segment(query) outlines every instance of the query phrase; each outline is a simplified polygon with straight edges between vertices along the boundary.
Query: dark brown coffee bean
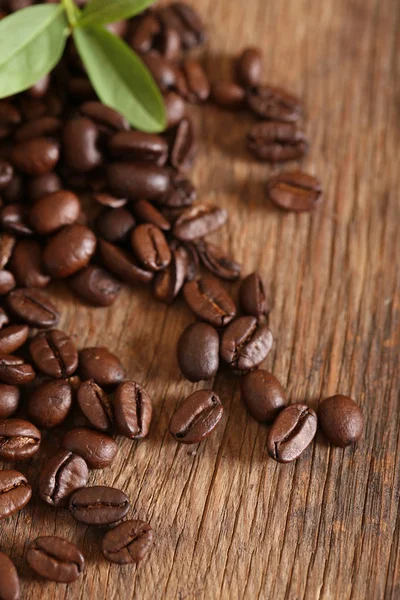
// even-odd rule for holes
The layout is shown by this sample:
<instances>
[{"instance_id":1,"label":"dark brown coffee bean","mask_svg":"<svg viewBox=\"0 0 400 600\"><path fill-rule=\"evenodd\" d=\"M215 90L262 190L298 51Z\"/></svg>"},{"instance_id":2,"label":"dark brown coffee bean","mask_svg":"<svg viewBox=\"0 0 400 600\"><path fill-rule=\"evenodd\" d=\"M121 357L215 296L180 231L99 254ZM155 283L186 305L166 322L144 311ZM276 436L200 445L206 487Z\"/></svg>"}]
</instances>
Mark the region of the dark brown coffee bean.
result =
<instances>
[{"instance_id":1,"label":"dark brown coffee bean","mask_svg":"<svg viewBox=\"0 0 400 600\"><path fill-rule=\"evenodd\" d=\"M174 64L155 51L152 51L142 55L142 60L151 73L154 79L161 91L166 91L172 89L178 90L178 84L177 80L178 76L178 70Z\"/></svg>"},{"instance_id":2,"label":"dark brown coffee bean","mask_svg":"<svg viewBox=\"0 0 400 600\"><path fill-rule=\"evenodd\" d=\"M248 410L254 419L261 423L269 423L273 421L281 410L286 406L287 402L285 391L279 381L270 373L264 370L259 369L248 373L241 379L242 398Z\"/></svg>"},{"instance_id":3,"label":"dark brown coffee bean","mask_svg":"<svg viewBox=\"0 0 400 600\"><path fill-rule=\"evenodd\" d=\"M101 257L106 268L121 279L131 284L135 284L139 282L145 282L149 283L154 277L154 272L143 269L136 261L133 256L124 250L104 240L100 239L98 246Z\"/></svg>"},{"instance_id":4,"label":"dark brown coffee bean","mask_svg":"<svg viewBox=\"0 0 400 600\"><path fill-rule=\"evenodd\" d=\"M173 133L172 141L170 151L171 156L170 160L173 167L180 171L186 172L192 166L197 150L197 146L194 133L192 120L188 118L184 118L180 122Z\"/></svg>"},{"instance_id":5,"label":"dark brown coffee bean","mask_svg":"<svg viewBox=\"0 0 400 600\"><path fill-rule=\"evenodd\" d=\"M274 121L265 121L252 126L247 137L247 144L249 151L262 161L273 162L280 162L300 159L307 153L309 144L304 132L298 128L294 123L286 123Z\"/></svg>"},{"instance_id":6,"label":"dark brown coffee bean","mask_svg":"<svg viewBox=\"0 0 400 600\"><path fill-rule=\"evenodd\" d=\"M16 283L14 275L10 272L6 270L0 270L0 296L2 295L6 295L12 290L16 287Z\"/></svg>"},{"instance_id":7,"label":"dark brown coffee bean","mask_svg":"<svg viewBox=\"0 0 400 600\"><path fill-rule=\"evenodd\" d=\"M4 309L0 307L0 329L9 323L9 318L7 314L5 313Z\"/></svg>"},{"instance_id":8,"label":"dark brown coffee bean","mask_svg":"<svg viewBox=\"0 0 400 600\"><path fill-rule=\"evenodd\" d=\"M28 415L36 425L43 429L49 429L57 426L65 420L72 406L72 390L68 380L63 379L59 380L51 380L38 386L31 395L28 401Z\"/></svg>"},{"instance_id":9,"label":"dark brown coffee bean","mask_svg":"<svg viewBox=\"0 0 400 600\"><path fill-rule=\"evenodd\" d=\"M24 344L28 338L29 332L29 327L25 325L12 325L5 328L0 331L0 354L11 354L14 352Z\"/></svg>"},{"instance_id":10,"label":"dark brown coffee bean","mask_svg":"<svg viewBox=\"0 0 400 600\"><path fill-rule=\"evenodd\" d=\"M96 94L88 78L86 77L69 77L67 84L67 90L70 96L72 96L76 101L81 102L92 100L96 100ZM71 139L73 139L73 135L69 134ZM92 157L96 156L94 151ZM80 142L80 146L84 145Z\"/></svg>"},{"instance_id":11,"label":"dark brown coffee bean","mask_svg":"<svg viewBox=\"0 0 400 600\"><path fill-rule=\"evenodd\" d=\"M110 306L116 301L121 289L121 284L111 275L105 269L92 265L90 265L76 274L69 280L70 287L82 298L91 304L98 306Z\"/></svg>"},{"instance_id":12,"label":"dark brown coffee bean","mask_svg":"<svg viewBox=\"0 0 400 600\"><path fill-rule=\"evenodd\" d=\"M203 68L199 61L195 59L188 58L183 61L182 66L183 73L186 79L188 90L187 98L189 102L194 103L205 102L208 98L210 94L210 84Z\"/></svg>"},{"instance_id":13,"label":"dark brown coffee bean","mask_svg":"<svg viewBox=\"0 0 400 600\"><path fill-rule=\"evenodd\" d=\"M79 387L77 394L77 402L82 412L92 426L101 431L106 431L110 429L114 420L113 411L111 401L107 394L93 380L89 380L82 383Z\"/></svg>"},{"instance_id":14,"label":"dark brown coffee bean","mask_svg":"<svg viewBox=\"0 0 400 600\"><path fill-rule=\"evenodd\" d=\"M204 276L198 280L190 282L185 284L183 291L185 299L192 311L201 319L217 327L223 327L232 321L236 314L236 307L231 297L217 279L208 276Z\"/></svg>"},{"instance_id":15,"label":"dark brown coffee bean","mask_svg":"<svg viewBox=\"0 0 400 600\"><path fill-rule=\"evenodd\" d=\"M102 469L111 465L117 455L118 449L118 445L112 438L101 432L86 428L76 428L66 433L62 440L62 447L84 458L89 468L94 469Z\"/></svg>"},{"instance_id":16,"label":"dark brown coffee bean","mask_svg":"<svg viewBox=\"0 0 400 600\"><path fill-rule=\"evenodd\" d=\"M269 179L267 183L267 191L269 197L275 205L282 209L297 212L310 211L317 207L322 200L322 187L320 181L315 177L299 171L282 173Z\"/></svg>"},{"instance_id":17,"label":"dark brown coffee bean","mask_svg":"<svg viewBox=\"0 0 400 600\"><path fill-rule=\"evenodd\" d=\"M126 131L130 129L129 123L124 116L119 113L115 110L97 101L90 101L80 105L80 112L98 125L104 126L108 128L112 131L126 130Z\"/></svg>"},{"instance_id":18,"label":"dark brown coffee bean","mask_svg":"<svg viewBox=\"0 0 400 600\"><path fill-rule=\"evenodd\" d=\"M13 148L10 157L12 164L24 173L35 176L44 174L52 171L58 162L60 154L58 142L42 137L19 142Z\"/></svg>"},{"instance_id":19,"label":"dark brown coffee bean","mask_svg":"<svg viewBox=\"0 0 400 600\"><path fill-rule=\"evenodd\" d=\"M63 130L64 154L64 159L67 166L74 171L81 173L85 173L90 171L97 167L102 163L103 159L102 155L98 148L98 141L99 133L94 121L85 117L68 120Z\"/></svg>"},{"instance_id":20,"label":"dark brown coffee bean","mask_svg":"<svg viewBox=\"0 0 400 600\"><path fill-rule=\"evenodd\" d=\"M127 198L117 198L107 193L98 193L93 195L94 200L100 205L115 209L121 208L127 204Z\"/></svg>"},{"instance_id":21,"label":"dark brown coffee bean","mask_svg":"<svg viewBox=\"0 0 400 600\"><path fill-rule=\"evenodd\" d=\"M51 172L46 174L35 177L30 179L28 183L28 191L31 202L35 202L44 196L46 196L62 189L62 182L59 176L55 172Z\"/></svg>"},{"instance_id":22,"label":"dark brown coffee bean","mask_svg":"<svg viewBox=\"0 0 400 600\"><path fill-rule=\"evenodd\" d=\"M227 280L237 280L240 276L241 266L232 259L228 257L224 251L218 246L205 241L206 240L201 240L196 243L195 247L202 262L206 268L219 278Z\"/></svg>"},{"instance_id":23,"label":"dark brown coffee bean","mask_svg":"<svg viewBox=\"0 0 400 600\"><path fill-rule=\"evenodd\" d=\"M302 117L302 104L299 98L290 94L281 88L268 86L252 86L247 92L247 102L249 107L255 114L264 119L268 119L276 121L289 122L296 122Z\"/></svg>"},{"instance_id":24,"label":"dark brown coffee bean","mask_svg":"<svg viewBox=\"0 0 400 600\"><path fill-rule=\"evenodd\" d=\"M0 269L4 269L10 259L14 247L16 242L15 236L5 232L0 232Z\"/></svg>"},{"instance_id":25,"label":"dark brown coffee bean","mask_svg":"<svg viewBox=\"0 0 400 600\"><path fill-rule=\"evenodd\" d=\"M113 400L113 404L116 427L119 434L123 435L131 439L142 439L148 435L152 417L152 404L151 399L146 390L134 381L126 381L119 385L116 392Z\"/></svg>"},{"instance_id":26,"label":"dark brown coffee bean","mask_svg":"<svg viewBox=\"0 0 400 600\"><path fill-rule=\"evenodd\" d=\"M170 305L177 296L182 288L185 281L187 269L187 262L188 260L187 253L183 247L179 247L171 252L171 261L167 268L155 274L153 285L153 295L159 300Z\"/></svg>"},{"instance_id":27,"label":"dark brown coffee bean","mask_svg":"<svg viewBox=\"0 0 400 600\"><path fill-rule=\"evenodd\" d=\"M27 288L43 288L47 286L50 281L49 275L44 272L44 266L42 258L42 249L40 245L36 240L28 239L18 240L14 248L10 263L10 266L17 282L21 286Z\"/></svg>"},{"instance_id":28,"label":"dark brown coffee bean","mask_svg":"<svg viewBox=\"0 0 400 600\"><path fill-rule=\"evenodd\" d=\"M82 457L65 450L59 450L46 462L41 473L39 484L39 494L43 501L55 507L62 507L67 505L69 496L76 490L85 487L87 483L89 475L89 470L85 461Z\"/></svg>"},{"instance_id":29,"label":"dark brown coffee bean","mask_svg":"<svg viewBox=\"0 0 400 600\"><path fill-rule=\"evenodd\" d=\"M19 110L10 102L1 99L0 104L0 130L4 130L8 132L7 135L12 133L13 129L20 123L22 118Z\"/></svg>"},{"instance_id":30,"label":"dark brown coffee bean","mask_svg":"<svg viewBox=\"0 0 400 600\"><path fill-rule=\"evenodd\" d=\"M332 444L343 448L355 443L359 440L363 432L364 422L363 416L360 407L350 398L343 395L335 395L324 400L320 405L318 409L318 421L324 434Z\"/></svg>"},{"instance_id":31,"label":"dark brown coffee bean","mask_svg":"<svg viewBox=\"0 0 400 600\"><path fill-rule=\"evenodd\" d=\"M135 220L131 213L126 208L104 208L99 214L96 220L96 230L99 236L110 242L122 242L128 239L130 232L135 225Z\"/></svg>"},{"instance_id":32,"label":"dark brown coffee bean","mask_svg":"<svg viewBox=\"0 0 400 600\"><path fill-rule=\"evenodd\" d=\"M33 234L33 231L28 221L28 208L22 204L17 203L13 204L10 204L1 208L0 213L0 224L2 228L8 232L14 233L18 235L24 235L28 236Z\"/></svg>"},{"instance_id":33,"label":"dark brown coffee bean","mask_svg":"<svg viewBox=\"0 0 400 600\"><path fill-rule=\"evenodd\" d=\"M94 347L90 348L85 348L79 352L79 363L81 376L83 380L92 379L100 386L111 386L116 385L122 382L125 376L125 372L124 368L117 357L110 352L107 348L101 347Z\"/></svg>"},{"instance_id":34,"label":"dark brown coffee bean","mask_svg":"<svg viewBox=\"0 0 400 600\"><path fill-rule=\"evenodd\" d=\"M118 522L126 515L130 507L129 498L120 490L115 488L103 486L85 487L73 493L70 499L69 506L70 513L75 519L88 525L104 526Z\"/></svg>"},{"instance_id":35,"label":"dark brown coffee bean","mask_svg":"<svg viewBox=\"0 0 400 600\"><path fill-rule=\"evenodd\" d=\"M83 555L74 544L62 538L54 536L40 537L30 544L27 553L27 561L30 567L38 574L46 579L60 583L71 583L77 580L85 567L85 561Z\"/></svg>"},{"instance_id":36,"label":"dark brown coffee bean","mask_svg":"<svg viewBox=\"0 0 400 600\"><path fill-rule=\"evenodd\" d=\"M20 126L14 135L14 139L18 142L36 138L47 137L45 136L56 137L62 127L62 123L60 119L49 116L45 116L27 122Z\"/></svg>"},{"instance_id":37,"label":"dark brown coffee bean","mask_svg":"<svg viewBox=\"0 0 400 600\"><path fill-rule=\"evenodd\" d=\"M205 323L194 323L185 329L178 341L177 351L178 363L183 374L189 381L196 382L213 378L217 373L219 366L219 346L220 344L218 332L211 326Z\"/></svg>"},{"instance_id":38,"label":"dark brown coffee bean","mask_svg":"<svg viewBox=\"0 0 400 600\"><path fill-rule=\"evenodd\" d=\"M9 462L25 460L30 458L38 451L41 439L40 431L30 422L20 419L13 418L11 419L4 419L0 420L0 459Z\"/></svg>"},{"instance_id":39,"label":"dark brown coffee bean","mask_svg":"<svg viewBox=\"0 0 400 600\"><path fill-rule=\"evenodd\" d=\"M218 229L226 223L228 214L226 210L218 207L200 204L185 210L177 220L174 225L173 230L174 235L181 241L192 241L196 239L201 238Z\"/></svg>"},{"instance_id":40,"label":"dark brown coffee bean","mask_svg":"<svg viewBox=\"0 0 400 600\"><path fill-rule=\"evenodd\" d=\"M23 508L30 500L32 493L30 485L24 475L14 470L0 470L0 520L7 518Z\"/></svg>"},{"instance_id":41,"label":"dark brown coffee bean","mask_svg":"<svg viewBox=\"0 0 400 600\"><path fill-rule=\"evenodd\" d=\"M238 82L246 88L253 88L259 85L261 77L262 67L262 55L259 48L249 47L242 51L237 61L237 74Z\"/></svg>"},{"instance_id":42,"label":"dark brown coffee bean","mask_svg":"<svg viewBox=\"0 0 400 600\"><path fill-rule=\"evenodd\" d=\"M178 32L181 38L183 47L186 49L190 49L202 44L206 40L206 35L204 25L198 13L190 6L181 2L176 2L167 7L173 12L180 22Z\"/></svg>"},{"instance_id":43,"label":"dark brown coffee bean","mask_svg":"<svg viewBox=\"0 0 400 600\"><path fill-rule=\"evenodd\" d=\"M259 324L256 318L251 316L245 316L234 321L224 330L221 340L221 357L227 364L240 371L247 371L255 368L264 360L272 348L273 340L272 333L266 325Z\"/></svg>"},{"instance_id":44,"label":"dark brown coffee bean","mask_svg":"<svg viewBox=\"0 0 400 600\"><path fill-rule=\"evenodd\" d=\"M235 83L227 81L221 81L214 84L211 89L211 95L214 103L223 108L238 109L244 107L246 95L245 90L240 86Z\"/></svg>"},{"instance_id":45,"label":"dark brown coffee bean","mask_svg":"<svg viewBox=\"0 0 400 600\"><path fill-rule=\"evenodd\" d=\"M20 585L17 571L12 561L7 555L0 551L0 600L19 600L20 596Z\"/></svg>"},{"instance_id":46,"label":"dark brown coffee bean","mask_svg":"<svg viewBox=\"0 0 400 600\"><path fill-rule=\"evenodd\" d=\"M55 326L58 322L59 318L59 314L56 308L44 293L36 289L28 289L20 288L11 292L8 297L8 305L14 314L27 324L40 328L46 328Z\"/></svg>"},{"instance_id":47,"label":"dark brown coffee bean","mask_svg":"<svg viewBox=\"0 0 400 600\"><path fill-rule=\"evenodd\" d=\"M19 404L20 396L20 392L18 387L4 384L0 384L0 419L6 419L13 415L17 411Z\"/></svg>"},{"instance_id":48,"label":"dark brown coffee bean","mask_svg":"<svg viewBox=\"0 0 400 600\"><path fill-rule=\"evenodd\" d=\"M10 354L0 354L0 382L12 385L23 385L32 381L35 377L35 373L31 366L31 365L25 363L23 359Z\"/></svg>"},{"instance_id":49,"label":"dark brown coffee bean","mask_svg":"<svg viewBox=\"0 0 400 600\"><path fill-rule=\"evenodd\" d=\"M96 247L96 238L92 231L83 225L76 223L76 224L67 226L62 229L51 238L43 254L43 259L47 270L52 277L57 278L64 278L72 275L87 265L95 251Z\"/></svg>"},{"instance_id":50,"label":"dark brown coffee bean","mask_svg":"<svg viewBox=\"0 0 400 600\"><path fill-rule=\"evenodd\" d=\"M166 140L160 136L138 131L122 131L117 133L110 139L109 146L111 153L116 157L121 157L125 160L140 161L153 163L159 166L163 166L166 163L168 155L168 146Z\"/></svg>"},{"instance_id":51,"label":"dark brown coffee bean","mask_svg":"<svg viewBox=\"0 0 400 600\"><path fill-rule=\"evenodd\" d=\"M107 175L108 183L112 192L122 197L127 197L129 200L142 198L147 199L155 199L166 193L169 187L170 181L170 175L167 169L150 164L144 164L128 162L122 163L114 163L107 166Z\"/></svg>"},{"instance_id":52,"label":"dark brown coffee bean","mask_svg":"<svg viewBox=\"0 0 400 600\"><path fill-rule=\"evenodd\" d=\"M171 252L164 235L158 228L150 224L142 224L133 229L131 236L131 245L134 253L143 266L152 271L158 271L167 267L171 259Z\"/></svg>"},{"instance_id":53,"label":"dark brown coffee bean","mask_svg":"<svg viewBox=\"0 0 400 600\"><path fill-rule=\"evenodd\" d=\"M61 190L54 193L44 196L37 201L31 209L29 213L29 220L35 232L41 235L47 235L53 233L62 227L67 225L71 225L76 222L81 211L81 205L78 197L72 192L65 190Z\"/></svg>"},{"instance_id":54,"label":"dark brown coffee bean","mask_svg":"<svg viewBox=\"0 0 400 600\"><path fill-rule=\"evenodd\" d=\"M152 225L163 231L167 231L170 230L171 226L170 224L156 207L152 204L146 200L140 200L133 205L133 210L135 215L138 220Z\"/></svg>"},{"instance_id":55,"label":"dark brown coffee bean","mask_svg":"<svg viewBox=\"0 0 400 600\"><path fill-rule=\"evenodd\" d=\"M165 104L167 125L167 129L171 128L177 125L186 115L186 104L182 97L178 94L172 91L169 91L163 94Z\"/></svg>"},{"instance_id":56,"label":"dark brown coffee bean","mask_svg":"<svg viewBox=\"0 0 400 600\"><path fill-rule=\"evenodd\" d=\"M313 410L302 404L293 404L280 412L273 424L268 434L267 441L267 449L270 456L275 460L282 463L288 463L298 458L309 445L315 436L317 429L317 416Z\"/></svg>"},{"instance_id":57,"label":"dark brown coffee bean","mask_svg":"<svg viewBox=\"0 0 400 600\"><path fill-rule=\"evenodd\" d=\"M107 532L102 541L102 550L106 559L112 562L122 565L127 564L138 563L143 560L148 553L153 543L153 532L151 526L143 521L139 520L130 520L119 524L114 528Z\"/></svg>"},{"instance_id":58,"label":"dark brown coffee bean","mask_svg":"<svg viewBox=\"0 0 400 600\"><path fill-rule=\"evenodd\" d=\"M65 378L72 375L78 367L78 353L75 345L71 338L64 332L59 330L50 330L52 331L40 332L34 337L30 344L30 353L33 361L39 370L43 373L54 378Z\"/></svg>"},{"instance_id":59,"label":"dark brown coffee bean","mask_svg":"<svg viewBox=\"0 0 400 600\"><path fill-rule=\"evenodd\" d=\"M170 187L164 195L155 201L162 206L172 208L183 208L192 206L197 197L197 192L191 181L186 178L180 173L174 173L171 177Z\"/></svg>"},{"instance_id":60,"label":"dark brown coffee bean","mask_svg":"<svg viewBox=\"0 0 400 600\"><path fill-rule=\"evenodd\" d=\"M160 22L153 13L146 13L137 19L137 23L132 32L128 40L129 45L137 52L143 54L149 52L153 47L154 41L156 37L160 32L161 28Z\"/></svg>"},{"instance_id":61,"label":"dark brown coffee bean","mask_svg":"<svg viewBox=\"0 0 400 600\"><path fill-rule=\"evenodd\" d=\"M174 414L170 422L169 429L170 433L177 441L187 444L199 443L204 439L211 434L219 422L223 414L223 407L219 398L212 390L200 390L193 393L186 398Z\"/></svg>"},{"instance_id":62,"label":"dark brown coffee bean","mask_svg":"<svg viewBox=\"0 0 400 600\"><path fill-rule=\"evenodd\" d=\"M11 182L13 178L14 172L12 165L8 162L1 160L0 161L0 191L4 190L10 183Z\"/></svg>"},{"instance_id":63,"label":"dark brown coffee bean","mask_svg":"<svg viewBox=\"0 0 400 600\"><path fill-rule=\"evenodd\" d=\"M245 278L241 283L239 293L240 303L243 311L246 315L250 315L259 318L269 313L269 305L266 294L264 285L261 278L258 273L254 272Z\"/></svg>"}]
</instances>

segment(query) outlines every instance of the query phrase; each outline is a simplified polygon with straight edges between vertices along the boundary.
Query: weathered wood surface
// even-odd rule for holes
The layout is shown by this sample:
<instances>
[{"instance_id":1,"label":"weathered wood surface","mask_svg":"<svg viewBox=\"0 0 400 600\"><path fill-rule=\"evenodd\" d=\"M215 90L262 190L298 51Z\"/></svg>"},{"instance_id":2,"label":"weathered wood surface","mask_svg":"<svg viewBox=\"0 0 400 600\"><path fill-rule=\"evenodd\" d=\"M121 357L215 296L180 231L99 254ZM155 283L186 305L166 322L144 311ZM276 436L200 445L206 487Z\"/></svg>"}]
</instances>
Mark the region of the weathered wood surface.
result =
<instances>
[{"instance_id":1,"label":"weathered wood surface","mask_svg":"<svg viewBox=\"0 0 400 600\"><path fill-rule=\"evenodd\" d=\"M195 387L181 378L174 354L176 339L192 317L181 301L170 309L152 300L146 290L126 291L113 308L96 310L83 307L65 292L56 290L64 309L62 326L78 335L81 345L107 344L122 357L130 376L147 386L155 402L155 418L149 439L138 444L121 439L119 459L113 468L92 473L90 483L112 484L125 490L132 500L132 514L150 521L156 533L156 544L148 560L138 569L107 564L100 552L101 533L77 524L64 510L54 511L35 501L17 517L1 524L0 545L16 561L23 576L23 598L110 599L309 599L375 599L400 597L399 486L400 206L400 4L395 0L199 0L195 3L211 27L207 67L213 79L231 74L231 56L247 43L262 45L265 56L265 81L289 87L304 98L308 114L306 129L312 141L311 153L301 166L322 178L326 192L324 205L313 215L286 215L273 209L265 200L264 181L273 170L250 159L244 148L244 137L252 118L223 112L211 106L196 112L203 142L194 175L202 199L219 202L230 210L230 223L217 238L244 264L246 273L258 268L267 283L274 304L270 323L277 341L265 364L287 387L291 401L305 401L316 407L321 398L340 391L356 398L366 415L366 433L356 448L343 451L329 446L321 436L296 464L278 466L265 453L266 430L248 416L240 400L238 381L222 372L213 384L227 408L222 424L208 441L193 449L177 445L166 432L168 422L179 401ZM87 557L87 569L80 581L70 586L45 584L33 578L24 561L26 543L40 534L58 534L77 541ZM38 460L22 468L33 482L37 478Z\"/></svg>"}]
</instances>

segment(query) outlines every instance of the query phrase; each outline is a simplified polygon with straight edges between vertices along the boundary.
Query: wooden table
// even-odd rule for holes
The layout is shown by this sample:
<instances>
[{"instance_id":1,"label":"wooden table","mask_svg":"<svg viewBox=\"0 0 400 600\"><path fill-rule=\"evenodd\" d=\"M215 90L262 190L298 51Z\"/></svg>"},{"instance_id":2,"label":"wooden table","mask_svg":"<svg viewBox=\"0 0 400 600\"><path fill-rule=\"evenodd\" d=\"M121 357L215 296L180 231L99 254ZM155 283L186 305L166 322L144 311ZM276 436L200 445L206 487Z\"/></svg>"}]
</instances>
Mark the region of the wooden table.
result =
<instances>
[{"instance_id":1,"label":"wooden table","mask_svg":"<svg viewBox=\"0 0 400 600\"><path fill-rule=\"evenodd\" d=\"M267 175L280 170L256 162L245 152L244 137L252 120L251 115L224 112L212 106L194 111L203 142L193 175L202 200L220 203L230 211L230 224L215 237L244 264L244 273L260 270L272 298L271 327L275 336L274 348L264 365L285 384L291 402L304 401L316 408L321 398L340 392L353 396L361 406L366 418L365 436L356 447L344 450L331 447L320 434L298 462L280 466L265 455L266 428L249 417L240 399L239 381L222 372L212 384L226 406L222 424L208 441L194 448L177 445L167 433L168 421L180 401L197 387L182 379L175 358L175 344L183 328L194 319L181 300L169 308L152 300L147 290L126 290L115 306L107 310L85 308L60 286L55 291L64 310L61 326L76 334L80 345L105 344L121 356L130 376L146 386L154 399L155 415L150 437L139 444L121 439L118 462L110 469L91 473L90 484L110 484L123 489L131 498L134 516L150 521L156 533L156 546L143 566L122 568L105 562L99 549L102 533L78 524L63 510L54 511L36 501L14 518L1 523L0 545L16 562L23 577L23 598L108 599L218 599L369 599L400 598L399 514L399 455L400 187L400 4L395 0L193 0L209 24L210 40L206 64L212 80L232 75L232 57L246 44L261 44L265 55L264 80L298 92L307 107L306 129L312 141L310 154L300 166L323 180L326 201L315 214L283 214L268 204L264 188ZM80 581L68 587L35 580L23 559L27 542L39 535L56 534L77 541L87 558L87 568ZM34 484L43 455L22 469ZM49 433L44 448L58 443L55 434Z\"/></svg>"}]
</instances>

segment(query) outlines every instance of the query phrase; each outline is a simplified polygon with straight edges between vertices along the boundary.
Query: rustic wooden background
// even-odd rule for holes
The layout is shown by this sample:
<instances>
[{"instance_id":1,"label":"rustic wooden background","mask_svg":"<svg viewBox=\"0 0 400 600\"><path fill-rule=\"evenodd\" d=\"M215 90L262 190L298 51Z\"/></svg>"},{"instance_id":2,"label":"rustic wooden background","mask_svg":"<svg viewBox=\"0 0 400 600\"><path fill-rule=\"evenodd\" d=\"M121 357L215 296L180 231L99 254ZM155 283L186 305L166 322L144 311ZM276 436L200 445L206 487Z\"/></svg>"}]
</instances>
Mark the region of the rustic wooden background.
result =
<instances>
[{"instance_id":1,"label":"rustic wooden background","mask_svg":"<svg viewBox=\"0 0 400 600\"><path fill-rule=\"evenodd\" d=\"M200 155L193 175L203 200L219 202L230 211L230 223L217 237L244 264L245 272L260 270L274 301L270 324L277 341L265 364L286 386L291 401L305 401L316 407L321 398L339 392L355 397L367 417L365 435L356 448L344 450L331 447L319 436L298 462L281 466L268 458L265 451L266 429L248 417L240 399L238 381L222 372L213 384L227 409L222 423L209 441L193 448L177 445L166 432L169 419L182 398L196 388L181 378L175 358L175 344L182 329L194 319L181 301L169 309L151 299L146 290L126 291L113 308L92 310L81 305L60 287L56 291L64 310L61 326L79 335L80 345L106 344L121 356L130 376L147 386L154 400L155 417L149 438L139 444L121 440L119 458L112 468L92 473L89 484L109 484L122 488L132 500L132 515L152 522L157 542L147 561L137 569L107 564L100 552L101 532L77 524L64 510L50 510L38 501L17 516L0 524L0 545L16 562L23 577L23 598L108 599L309 599L369 599L400 598L399 513L399 483L400 209L400 4L395 0L192 0L209 24L210 40L206 64L212 79L231 76L232 57L246 44L261 44L265 57L265 81L285 86L302 96L307 108L306 129L312 141L310 155L300 166L323 179L325 204L313 215L282 214L268 205L263 184L273 169L253 161L244 150L244 136L252 120L250 116L224 112L210 106L195 112L202 138ZM87 558L87 570L78 582L70 586L39 582L25 564L26 542L42 534L57 534L77 542ZM44 455L22 468L34 484ZM57 442L53 433L43 446Z\"/></svg>"}]
</instances>

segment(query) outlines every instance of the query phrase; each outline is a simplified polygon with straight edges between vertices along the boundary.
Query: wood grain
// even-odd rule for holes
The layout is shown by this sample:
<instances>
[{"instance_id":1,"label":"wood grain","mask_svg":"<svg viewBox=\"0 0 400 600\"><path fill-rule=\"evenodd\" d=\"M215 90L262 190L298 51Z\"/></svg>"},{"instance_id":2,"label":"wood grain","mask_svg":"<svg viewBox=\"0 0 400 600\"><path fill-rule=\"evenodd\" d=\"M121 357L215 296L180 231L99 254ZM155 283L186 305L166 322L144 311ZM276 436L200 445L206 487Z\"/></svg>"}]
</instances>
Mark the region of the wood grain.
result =
<instances>
[{"instance_id":1,"label":"wood grain","mask_svg":"<svg viewBox=\"0 0 400 600\"><path fill-rule=\"evenodd\" d=\"M366 418L365 436L355 448L343 450L329 446L319 434L314 445L295 464L279 465L268 458L265 451L266 429L248 416L240 400L239 381L222 372L213 383L226 408L222 425L208 441L193 449L177 445L166 432L169 419L181 399L197 387L181 379L174 353L178 335L193 318L181 300L168 308L152 300L147 290L126 290L113 308L93 310L82 306L60 286L54 291L64 309L61 325L78 336L80 346L105 344L121 356L130 376L147 386L154 400L155 418L149 439L137 444L121 439L119 459L113 468L92 473L90 483L107 483L122 488L132 500L132 515L151 521L157 542L148 560L138 568L107 564L99 550L102 533L75 523L64 510L52 511L35 501L18 516L1 524L0 545L16 561L23 578L23 598L108 599L336 599L400 598L399 506L400 472L399 466L400 234L400 4L395 0L219 0L192 0L209 24L210 36L206 65L212 80L231 76L232 58L245 44L260 44L265 56L265 81L287 87L303 97L307 108L306 129L312 141L311 153L300 166L324 180L325 204L313 215L284 214L272 208L265 199L264 184L268 174L281 170L256 163L245 152L244 137L252 120L250 115L224 112L212 106L194 111L201 136L201 150L193 175L202 199L219 203L230 210L230 224L216 237L243 264L246 273L258 268L267 283L273 304L271 326L277 341L265 364L286 385L291 401L305 401L315 407L322 398L337 392L352 395L361 405ZM41 534L56 534L77 541L87 558L87 569L80 581L69 586L41 582L33 577L24 560L27 542ZM34 483L43 457L22 468ZM44 447L57 444L56 434L49 433Z\"/></svg>"}]
</instances>

